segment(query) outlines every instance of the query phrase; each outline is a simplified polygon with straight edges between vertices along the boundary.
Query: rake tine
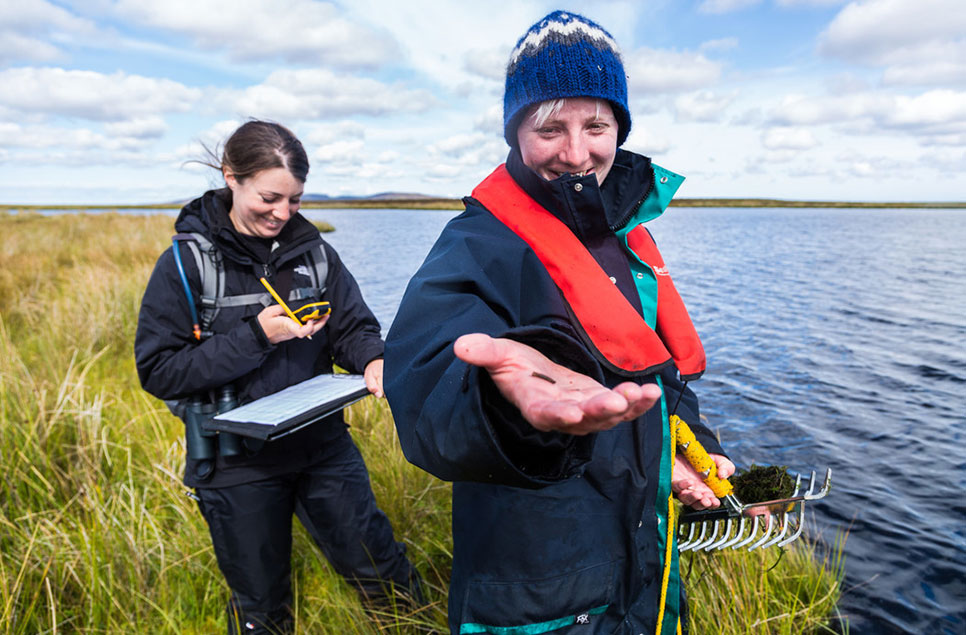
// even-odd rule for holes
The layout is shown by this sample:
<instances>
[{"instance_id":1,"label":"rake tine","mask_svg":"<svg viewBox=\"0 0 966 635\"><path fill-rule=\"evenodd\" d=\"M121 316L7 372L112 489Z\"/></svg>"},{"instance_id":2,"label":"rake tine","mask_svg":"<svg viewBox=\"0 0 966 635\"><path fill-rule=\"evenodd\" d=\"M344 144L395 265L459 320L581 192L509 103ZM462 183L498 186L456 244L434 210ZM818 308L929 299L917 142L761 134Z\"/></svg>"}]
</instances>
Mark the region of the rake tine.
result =
<instances>
[{"instance_id":1,"label":"rake tine","mask_svg":"<svg viewBox=\"0 0 966 635\"><path fill-rule=\"evenodd\" d=\"M763 537L757 542L748 548L749 552L763 545L770 538L774 523L774 518L770 513L767 517L767 525Z\"/></svg>"},{"instance_id":2,"label":"rake tine","mask_svg":"<svg viewBox=\"0 0 966 635\"><path fill-rule=\"evenodd\" d=\"M700 532L699 536L694 543L691 544L690 549L694 549L705 540L705 537L707 533L708 527L707 523L701 521L700 526Z\"/></svg>"},{"instance_id":3,"label":"rake tine","mask_svg":"<svg viewBox=\"0 0 966 635\"><path fill-rule=\"evenodd\" d=\"M803 500L811 500L814 495L814 490L816 478L816 475L814 471L812 471L809 480L808 489L803 495Z\"/></svg>"},{"instance_id":4,"label":"rake tine","mask_svg":"<svg viewBox=\"0 0 966 635\"><path fill-rule=\"evenodd\" d=\"M712 521L712 532L710 536L704 541L699 544L694 546L693 549L696 550L705 549L709 545L713 543L717 540L721 524L720 521Z\"/></svg>"},{"instance_id":5,"label":"rake tine","mask_svg":"<svg viewBox=\"0 0 966 635\"><path fill-rule=\"evenodd\" d=\"M778 547L783 547L797 539L802 533L805 521L804 514L804 505L799 505L796 531L789 537L778 543Z\"/></svg>"},{"instance_id":6,"label":"rake tine","mask_svg":"<svg viewBox=\"0 0 966 635\"><path fill-rule=\"evenodd\" d=\"M777 522L780 529L779 533L766 543L762 545L762 548L772 546L780 542L788 531L788 517L787 512L783 512L780 519Z\"/></svg>"},{"instance_id":7,"label":"rake tine","mask_svg":"<svg viewBox=\"0 0 966 635\"><path fill-rule=\"evenodd\" d=\"M731 533L733 525L733 519L729 517L726 522L724 532L721 538L717 541L703 548L706 551L710 551L722 548L724 544L728 542L731 538Z\"/></svg>"},{"instance_id":8,"label":"rake tine","mask_svg":"<svg viewBox=\"0 0 966 635\"><path fill-rule=\"evenodd\" d=\"M823 485L819 491L813 493L815 482L815 473L813 470L811 477L808 491L802 496L802 500L815 500L823 498L826 496L830 488L831 472L831 468L827 468L826 474Z\"/></svg>"},{"instance_id":9,"label":"rake tine","mask_svg":"<svg viewBox=\"0 0 966 635\"><path fill-rule=\"evenodd\" d=\"M718 525L717 521L706 521L702 523L702 533L698 542L691 546L691 550L697 551L716 539L718 531ZM707 538L705 537L709 528L712 532L711 536Z\"/></svg>"},{"instance_id":10,"label":"rake tine","mask_svg":"<svg viewBox=\"0 0 966 635\"><path fill-rule=\"evenodd\" d=\"M753 541L757 535L758 529L760 522L757 516L752 518L751 531L748 536L744 539L736 543L731 546L732 549L736 549L740 548Z\"/></svg>"},{"instance_id":11,"label":"rake tine","mask_svg":"<svg viewBox=\"0 0 966 635\"><path fill-rule=\"evenodd\" d=\"M684 528L683 526L679 528L679 542L678 547L680 552L688 550L697 529L695 523L688 523L689 531L687 538L683 540L680 540L681 536L683 536Z\"/></svg>"},{"instance_id":12,"label":"rake tine","mask_svg":"<svg viewBox=\"0 0 966 635\"><path fill-rule=\"evenodd\" d=\"M697 525L690 523L686 525L689 531L686 539L683 540L679 540L679 549L683 548L687 549L694 541L695 535L697 531ZM685 524L680 527L680 534L683 538Z\"/></svg>"},{"instance_id":13,"label":"rake tine","mask_svg":"<svg viewBox=\"0 0 966 635\"><path fill-rule=\"evenodd\" d=\"M679 550L686 550L690 548L690 546L694 544L694 540L697 529L697 525L694 523L688 523L689 531L687 538L683 541L679 542ZM683 536L683 530L682 533Z\"/></svg>"},{"instance_id":14,"label":"rake tine","mask_svg":"<svg viewBox=\"0 0 966 635\"><path fill-rule=\"evenodd\" d=\"M793 497L798 495L800 491L801 483L802 479L802 475L799 473L796 478L795 488L793 493ZM811 484L814 484L815 473L816 472L812 471L810 480L809 493L811 493Z\"/></svg>"},{"instance_id":15,"label":"rake tine","mask_svg":"<svg viewBox=\"0 0 966 635\"><path fill-rule=\"evenodd\" d=\"M725 549L733 545L738 541L742 539L747 524L748 518L744 516L742 516L737 530L732 538L728 541L720 545L718 549Z\"/></svg>"}]
</instances>

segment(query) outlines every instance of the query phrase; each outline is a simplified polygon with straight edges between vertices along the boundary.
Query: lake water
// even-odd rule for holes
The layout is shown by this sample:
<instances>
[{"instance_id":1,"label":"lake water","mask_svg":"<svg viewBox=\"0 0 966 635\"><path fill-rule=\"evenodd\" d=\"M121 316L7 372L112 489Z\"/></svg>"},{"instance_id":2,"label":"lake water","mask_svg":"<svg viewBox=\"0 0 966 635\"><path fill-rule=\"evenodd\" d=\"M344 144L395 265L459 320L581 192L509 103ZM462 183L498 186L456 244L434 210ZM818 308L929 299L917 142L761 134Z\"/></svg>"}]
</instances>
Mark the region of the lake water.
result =
<instances>
[{"instance_id":1,"label":"lake water","mask_svg":"<svg viewBox=\"0 0 966 635\"><path fill-rule=\"evenodd\" d=\"M966 291L966 212L951 210L720 209L674 208L650 225L705 344L709 362L708 374L694 386L702 400L702 409L739 465L784 464L794 471L833 469L833 489L828 498L813 504L812 527L831 543L837 532L847 531L845 596L840 606L855 633L966 633ZM370 305L387 331L407 282L453 212L386 210L307 210L308 218L330 221L338 230L327 236L357 278Z\"/></svg>"}]
</instances>

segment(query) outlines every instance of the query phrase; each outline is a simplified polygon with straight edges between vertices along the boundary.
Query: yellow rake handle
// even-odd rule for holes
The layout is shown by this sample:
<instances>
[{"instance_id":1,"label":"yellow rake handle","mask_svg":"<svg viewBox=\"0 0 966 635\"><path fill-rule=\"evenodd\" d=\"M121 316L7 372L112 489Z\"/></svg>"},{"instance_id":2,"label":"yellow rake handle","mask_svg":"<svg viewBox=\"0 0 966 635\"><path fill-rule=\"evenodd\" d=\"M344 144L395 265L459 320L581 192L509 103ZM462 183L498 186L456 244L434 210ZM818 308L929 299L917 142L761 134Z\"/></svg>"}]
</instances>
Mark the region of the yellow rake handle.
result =
<instances>
[{"instance_id":1,"label":"yellow rake handle","mask_svg":"<svg viewBox=\"0 0 966 635\"><path fill-rule=\"evenodd\" d=\"M716 464L695 436L686 422L677 415L671 415L670 423L674 428L678 448L692 466L699 474L718 499L733 493L733 487L727 479L721 479L717 477Z\"/></svg>"}]
</instances>

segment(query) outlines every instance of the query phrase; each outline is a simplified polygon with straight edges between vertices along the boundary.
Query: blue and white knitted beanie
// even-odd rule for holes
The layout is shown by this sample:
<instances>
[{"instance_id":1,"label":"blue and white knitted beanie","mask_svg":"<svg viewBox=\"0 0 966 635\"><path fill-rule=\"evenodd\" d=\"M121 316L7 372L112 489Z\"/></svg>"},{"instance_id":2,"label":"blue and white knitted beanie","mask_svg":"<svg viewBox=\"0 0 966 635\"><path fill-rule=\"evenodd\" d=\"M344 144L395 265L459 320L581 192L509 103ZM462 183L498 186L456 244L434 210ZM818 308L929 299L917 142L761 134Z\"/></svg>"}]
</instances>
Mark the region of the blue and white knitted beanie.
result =
<instances>
[{"instance_id":1,"label":"blue and white knitted beanie","mask_svg":"<svg viewBox=\"0 0 966 635\"><path fill-rule=\"evenodd\" d=\"M631 120L627 103L626 76L617 43L609 33L597 24L580 15L563 11L555 11L534 24L518 42L511 54L507 68L504 102L504 137L512 148L517 146L516 130L529 106L548 100L572 97L602 98L609 101L619 125L617 146L622 145L630 132Z\"/></svg>"}]
</instances>

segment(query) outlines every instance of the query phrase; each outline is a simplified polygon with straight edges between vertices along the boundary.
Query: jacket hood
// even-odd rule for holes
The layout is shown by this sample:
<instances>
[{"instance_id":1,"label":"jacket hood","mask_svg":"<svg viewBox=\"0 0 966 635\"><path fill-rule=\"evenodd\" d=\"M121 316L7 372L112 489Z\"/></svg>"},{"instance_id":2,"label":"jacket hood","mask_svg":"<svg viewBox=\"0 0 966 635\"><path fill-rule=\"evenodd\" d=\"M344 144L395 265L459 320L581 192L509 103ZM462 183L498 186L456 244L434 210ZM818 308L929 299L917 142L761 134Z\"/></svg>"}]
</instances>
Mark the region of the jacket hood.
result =
<instances>
[{"instance_id":1,"label":"jacket hood","mask_svg":"<svg viewBox=\"0 0 966 635\"><path fill-rule=\"evenodd\" d=\"M629 222L653 187L654 177L650 158L618 148L614 163L603 184L598 184L596 176L591 174L580 177L568 174L553 180L546 180L524 164L519 149L512 148L505 164L512 177L531 197L581 235L591 237L618 230ZM580 197L573 195L576 190L580 191Z\"/></svg>"},{"instance_id":2,"label":"jacket hood","mask_svg":"<svg viewBox=\"0 0 966 635\"><path fill-rule=\"evenodd\" d=\"M232 203L232 192L228 187L209 191L184 206L175 222L175 228L178 233L194 232L203 234L216 245L225 256L244 264L261 264L245 243L231 221L229 214ZM318 229L300 214L296 212L289 220L275 238L272 248L272 263L277 264L302 253L320 240Z\"/></svg>"}]
</instances>

